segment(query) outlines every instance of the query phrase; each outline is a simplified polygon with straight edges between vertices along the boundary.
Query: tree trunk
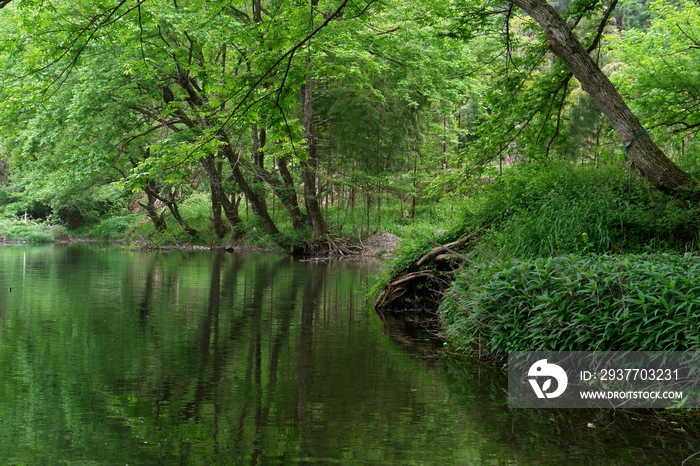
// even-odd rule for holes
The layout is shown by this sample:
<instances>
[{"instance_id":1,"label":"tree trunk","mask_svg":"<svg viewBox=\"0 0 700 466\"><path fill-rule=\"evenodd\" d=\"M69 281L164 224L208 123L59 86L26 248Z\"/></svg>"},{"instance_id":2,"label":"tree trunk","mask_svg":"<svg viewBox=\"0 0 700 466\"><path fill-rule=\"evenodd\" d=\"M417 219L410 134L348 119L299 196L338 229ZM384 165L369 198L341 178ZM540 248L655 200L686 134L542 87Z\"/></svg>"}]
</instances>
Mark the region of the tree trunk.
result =
<instances>
[{"instance_id":1,"label":"tree trunk","mask_svg":"<svg viewBox=\"0 0 700 466\"><path fill-rule=\"evenodd\" d=\"M254 163L250 168L255 171L256 175L272 187L273 192L280 200L288 212L292 220L293 227L296 232L304 227L303 216L299 207L293 179L289 171L284 157L278 158L278 166L280 170L281 179Z\"/></svg>"},{"instance_id":2,"label":"tree trunk","mask_svg":"<svg viewBox=\"0 0 700 466\"><path fill-rule=\"evenodd\" d=\"M231 225L233 230L233 239L236 240L243 238L244 228L244 224L238 213L239 200L231 201L222 189L220 201L227 219Z\"/></svg>"},{"instance_id":3,"label":"tree trunk","mask_svg":"<svg viewBox=\"0 0 700 466\"><path fill-rule=\"evenodd\" d=\"M240 169L240 161L227 141L222 139L223 144L221 149L231 165L232 173L235 180L239 185L244 194L251 204L254 212L260 219L266 232L274 238L278 236L280 232L269 215L265 201L265 199L259 196L246 180ZM287 245L279 245L284 247Z\"/></svg>"},{"instance_id":4,"label":"tree trunk","mask_svg":"<svg viewBox=\"0 0 700 466\"><path fill-rule=\"evenodd\" d=\"M258 126L253 123L252 128L253 158L255 164L260 168L264 168L264 152L263 150L266 144L266 132L265 128L258 128Z\"/></svg>"},{"instance_id":5,"label":"tree trunk","mask_svg":"<svg viewBox=\"0 0 700 466\"><path fill-rule=\"evenodd\" d=\"M313 239L317 240L325 238L326 227L324 218L318 200L316 184L316 170L318 166L317 149L313 128L313 87L314 79L312 75L307 75L306 80L301 89L302 95L302 122L304 130L304 135L306 139L308 148L308 158L301 161L302 173L302 177L304 184L304 197L307 210L307 214L313 231Z\"/></svg>"},{"instance_id":6,"label":"tree trunk","mask_svg":"<svg viewBox=\"0 0 700 466\"><path fill-rule=\"evenodd\" d=\"M221 181L213 156L210 154L200 160L209 177L211 195L212 217L212 221L215 232L219 239L223 239L228 232L228 230L222 218L222 207L220 199L222 194Z\"/></svg>"},{"instance_id":7,"label":"tree trunk","mask_svg":"<svg viewBox=\"0 0 700 466\"><path fill-rule=\"evenodd\" d=\"M162 213L158 212L158 210L155 205L156 198L155 198L150 190L147 188L143 190L146 193L148 201L147 204L139 203L146 211L149 217L152 221L156 230L160 232L164 232L167 228L167 224L164 217ZM149 180L149 185L153 182Z\"/></svg>"},{"instance_id":8,"label":"tree trunk","mask_svg":"<svg viewBox=\"0 0 700 466\"><path fill-rule=\"evenodd\" d=\"M277 160L278 167L284 184L285 196L288 196L288 202L284 204L288 209L293 221L293 226L295 230L300 230L303 226L303 216L299 207L296 190L293 178L287 166L287 159L284 157L279 157ZM286 202L281 197L282 202Z\"/></svg>"},{"instance_id":9,"label":"tree trunk","mask_svg":"<svg viewBox=\"0 0 700 466\"><path fill-rule=\"evenodd\" d=\"M239 216L237 210L237 206L228 199L223 187L221 177L221 162L215 159L211 154L200 160L209 177L212 201L213 223L216 234L221 239L225 236L228 231L221 218L221 210L223 209L225 215L233 230L234 235L233 239L241 239L243 232L243 221ZM218 157L221 158L221 153Z\"/></svg>"},{"instance_id":10,"label":"tree trunk","mask_svg":"<svg viewBox=\"0 0 700 466\"><path fill-rule=\"evenodd\" d=\"M180 215L178 206L174 199L175 199L175 195L173 191L168 194L169 198L164 197L147 185L142 188L148 193L165 204L180 226L191 236L195 239L199 237L198 231L188 225L188 223Z\"/></svg>"},{"instance_id":11,"label":"tree trunk","mask_svg":"<svg viewBox=\"0 0 700 466\"><path fill-rule=\"evenodd\" d=\"M513 4L519 7L539 23L548 37L547 45L564 63L578 80L600 109L606 116L628 151L630 159L641 172L658 188L667 193L677 192L680 188L693 186L697 183L686 173L676 166L651 139L614 86L593 60L558 13L544 0L508 0Z\"/></svg>"},{"instance_id":12,"label":"tree trunk","mask_svg":"<svg viewBox=\"0 0 700 466\"><path fill-rule=\"evenodd\" d=\"M219 192L215 191L211 191L212 221L215 233L219 239L223 239L226 235L228 233L228 229L224 223L222 216L222 208L219 196Z\"/></svg>"}]
</instances>

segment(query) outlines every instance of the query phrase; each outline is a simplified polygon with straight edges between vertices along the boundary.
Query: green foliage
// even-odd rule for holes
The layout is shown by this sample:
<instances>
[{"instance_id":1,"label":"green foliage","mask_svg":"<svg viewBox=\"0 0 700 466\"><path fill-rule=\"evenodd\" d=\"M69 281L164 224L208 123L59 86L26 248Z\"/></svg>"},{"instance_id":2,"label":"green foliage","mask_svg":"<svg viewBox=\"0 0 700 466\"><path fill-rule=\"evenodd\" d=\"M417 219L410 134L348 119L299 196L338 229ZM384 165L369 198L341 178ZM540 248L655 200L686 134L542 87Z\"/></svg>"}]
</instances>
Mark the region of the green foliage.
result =
<instances>
[{"instance_id":1,"label":"green foliage","mask_svg":"<svg viewBox=\"0 0 700 466\"><path fill-rule=\"evenodd\" d=\"M507 262L495 265L470 267L456 279L441 304L440 312L447 328L448 337L455 350L472 354L506 357L508 351L558 350L585 351L644 350L682 351L700 349L700 333L697 324L700 314L700 259L697 255L643 254L622 256L605 255L569 256Z\"/></svg>"},{"instance_id":2,"label":"green foliage","mask_svg":"<svg viewBox=\"0 0 700 466\"><path fill-rule=\"evenodd\" d=\"M27 221L7 218L0 220L0 242L19 242L36 243L49 242L66 239L68 236L66 228L61 225L57 225L44 222Z\"/></svg>"},{"instance_id":3,"label":"green foliage","mask_svg":"<svg viewBox=\"0 0 700 466\"><path fill-rule=\"evenodd\" d=\"M118 240L124 238L129 227L136 221L142 217L140 214L129 214L127 215L113 216L106 218L92 228L91 232L91 236L95 238L111 240Z\"/></svg>"},{"instance_id":4,"label":"green foliage","mask_svg":"<svg viewBox=\"0 0 700 466\"><path fill-rule=\"evenodd\" d=\"M621 167L609 166L599 168L567 166L543 169L532 167L516 170L512 175L499 178L485 192L486 199L482 206L493 218L491 233L484 241L482 247L495 257L505 258L509 257L528 258L590 252L602 253L615 252L673 251L682 252L696 248L698 239L697 206L665 195ZM586 232L587 242L582 239ZM477 212L477 216L486 214Z\"/></svg>"},{"instance_id":5,"label":"green foliage","mask_svg":"<svg viewBox=\"0 0 700 466\"><path fill-rule=\"evenodd\" d=\"M405 241L397 252L400 256L393 265L391 277L399 275L411 264L436 245L448 243L468 234L474 234L480 238L472 260L489 261L516 258L524 259L578 253L634 253L660 251L684 252L697 249L698 239L697 206L665 195L619 166L581 167L568 164L545 166L535 164L515 167L481 187L471 198L464 201L456 207L458 221L446 232L437 235L435 226Z\"/></svg>"},{"instance_id":6,"label":"green foliage","mask_svg":"<svg viewBox=\"0 0 700 466\"><path fill-rule=\"evenodd\" d=\"M219 186L228 199L239 199L245 185L233 175L232 165L240 164L243 178L266 203L283 240L304 241L305 230L294 231L286 211L274 212L274 193L295 192L302 205L301 162L307 158L300 87L313 83L313 121L318 154L313 166L331 233L357 237L383 228L406 236L409 228L417 228L416 253L429 246L433 230L451 229L450 237L487 226L498 233L483 243L495 253L521 257L587 251L635 251L648 246L683 249L673 241L677 231L694 230L682 217L690 211L649 193L640 212L634 199L571 179L562 182L593 189L567 203L543 180L520 190L517 180L496 178L493 189L505 191L503 199L487 194L463 201L486 174L493 178L497 159L506 167L523 162L578 161L595 165L618 162L622 149L604 118L559 60L553 60L540 27L517 8L504 16L488 2L352 2L300 49L294 48L338 6L330 1L295 4L266 5L258 19L251 3L192 0L186 4L158 0L133 8L101 2L11 3L0 17L0 62L9 78L0 84L0 214L58 218L84 234L110 216L121 217L150 191L159 212L169 202L180 206L201 238L185 240L210 244L221 240L212 233L211 211L199 196ZM616 24L633 30L606 29L596 59L624 92L666 150L688 168L697 164L697 67L698 13L693 1L622 2L615 14ZM590 42L605 8L601 2L559 0L554 4L586 44ZM415 219L405 222L401 213L413 198L420 208L440 200L466 204L471 213L459 227L446 220L444 205L438 215L416 214L428 224ZM172 218L159 243L185 241ZM525 206L518 193L538 191L538 207ZM124 228L120 219L98 234L113 237ZM270 189L273 182L282 183L281 160L290 171L282 186ZM257 238L256 222L246 217L249 234ZM586 231L590 242L583 247L579 236ZM553 236L545 238L550 224L557 226ZM66 209L81 215L66 220ZM154 240L161 232L141 232ZM227 141L234 154L222 154ZM253 160L265 170L250 170ZM559 209L569 217L555 219Z\"/></svg>"},{"instance_id":7,"label":"green foliage","mask_svg":"<svg viewBox=\"0 0 700 466\"><path fill-rule=\"evenodd\" d=\"M653 135L667 153L676 157L684 167L692 167L700 162L700 149L698 145L697 130L700 123L700 98L696 91L700 85L700 71L697 66L700 55L700 11L696 1L682 0L675 2L654 1L650 3L651 22L647 29L627 31L623 36L613 37L612 45L623 63L612 75L614 82L628 99L632 108L647 128L655 128ZM626 2L626 7L633 7L637 2Z\"/></svg>"},{"instance_id":8,"label":"green foliage","mask_svg":"<svg viewBox=\"0 0 700 466\"><path fill-rule=\"evenodd\" d=\"M478 355L502 356L513 350L557 349L562 350L661 349L696 348L700 333L693 333L690 323L700 315L688 314L700 305L698 290L692 283L700 277L700 260L697 256L645 255L639 253L697 250L698 239L697 206L661 193L621 167L605 166L600 168L565 165L544 167L534 165L517 167L489 182L463 206L464 213L459 226L431 240L425 237L405 242L389 276L397 276L438 243L445 244L467 234L480 236L463 273L445 295L440 308L448 340L457 351Z\"/></svg>"},{"instance_id":9,"label":"green foliage","mask_svg":"<svg viewBox=\"0 0 700 466\"><path fill-rule=\"evenodd\" d=\"M68 207L80 210L86 231L105 218L104 212L92 215L90 195L96 187L113 184L134 195L121 197L122 206L139 198L146 189L178 205L213 182L210 167L218 169L225 194L234 199L242 192L239 180L233 180L229 161L221 153L222 142L231 140L244 169L254 155L277 180L276 165L282 158L291 170L291 184L300 183L300 161L307 157L301 126L300 86L313 74L315 126L319 147L318 178L324 195L332 191L338 209L349 195L369 204L388 191L396 199L409 195L422 196L425 182L440 166L435 122L449 115L449 101L458 100L474 81L463 73L477 57L464 42L445 38L435 39L436 23L448 8L419 1L409 4L347 4L342 21L332 21L305 45L305 53L286 54L338 6L335 2L314 3L313 13L299 5L269 6L261 19L247 2L192 2L183 4L158 1L132 9L121 4L111 9L104 4L60 3L34 11L12 6L3 12L0 60L9 75L26 77L0 87L2 115L0 135L12 173L21 181L9 194L26 193L28 200L52 206L55 214ZM203 234L198 241L210 243L210 213L202 218L195 210L192 227ZM278 217L283 238L305 236ZM248 170L242 170L249 184L266 184ZM202 171L202 159L213 156L214 164ZM102 10L108 19L96 26L92 23ZM257 126L259 142L251 140L251 126ZM262 189L266 203L274 202L269 190ZM362 218L362 232L375 228ZM175 240L180 233L164 232L165 236ZM414 165L422 170L406 177ZM425 131L430 142L422 149ZM423 17L428 8L433 19Z\"/></svg>"},{"instance_id":10,"label":"green foliage","mask_svg":"<svg viewBox=\"0 0 700 466\"><path fill-rule=\"evenodd\" d=\"M617 9L616 20L625 29L644 29L649 26L649 22L652 15L649 8L652 1L648 0L624 0Z\"/></svg>"}]
</instances>

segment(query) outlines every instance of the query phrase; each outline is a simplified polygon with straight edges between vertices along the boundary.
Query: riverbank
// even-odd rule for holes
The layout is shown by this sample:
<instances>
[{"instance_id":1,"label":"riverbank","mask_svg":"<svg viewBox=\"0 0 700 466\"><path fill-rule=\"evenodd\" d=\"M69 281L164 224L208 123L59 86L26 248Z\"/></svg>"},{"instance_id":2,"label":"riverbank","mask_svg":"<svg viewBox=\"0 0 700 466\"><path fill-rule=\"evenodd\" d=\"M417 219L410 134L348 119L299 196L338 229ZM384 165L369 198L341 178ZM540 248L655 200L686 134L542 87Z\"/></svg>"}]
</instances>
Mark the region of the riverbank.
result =
<instances>
[{"instance_id":1,"label":"riverbank","mask_svg":"<svg viewBox=\"0 0 700 466\"><path fill-rule=\"evenodd\" d=\"M58 244L81 243L112 243L121 245L126 249L169 251L202 250L211 250L227 252L286 252L272 246L260 246L247 241L239 241L236 245L214 244L208 246L199 244L170 244L156 245L150 241L130 241L126 239L88 238L70 236L66 229L59 225L49 225L36 222L25 225L19 225L22 233L8 238L7 234L0 238L0 245L19 245L37 243L54 243ZM390 258L401 241L399 237L391 233L383 231L369 236L363 239L359 238L353 242L352 254L335 254L340 257L347 256L370 257Z\"/></svg>"},{"instance_id":2,"label":"riverbank","mask_svg":"<svg viewBox=\"0 0 700 466\"><path fill-rule=\"evenodd\" d=\"M464 214L459 228L407 244L396 252L399 256L384 279L382 290L377 289L377 308L386 314L418 309L438 317L450 350L485 359L502 359L510 350L672 350L697 349L700 343L694 329L700 307L700 290L694 284L698 279L698 207L662 193L618 167L565 167L542 169L523 167L499 178L476 194Z\"/></svg>"},{"instance_id":3,"label":"riverbank","mask_svg":"<svg viewBox=\"0 0 700 466\"><path fill-rule=\"evenodd\" d=\"M700 256L693 254L678 255L662 254L600 255L592 254L587 256L567 256L510 262L489 267L479 266L468 268L456 278L444 296L439 311L450 345L455 351L473 355L506 359L509 351L527 351L551 349L571 351L684 351L700 349L700 330L696 324L700 319Z\"/></svg>"},{"instance_id":4,"label":"riverbank","mask_svg":"<svg viewBox=\"0 0 700 466\"><path fill-rule=\"evenodd\" d=\"M129 210L121 209L98 215L90 215L86 212L76 220L69 221L55 215L32 218L32 214L24 213L0 217L0 242L48 243L62 241L101 241L120 242L130 247L142 249L159 249L202 248L293 252L308 255L368 255L389 256L399 239L416 232L428 232L436 226L442 229L448 229L452 221L450 204L439 204L433 200L425 200L415 208L413 215L408 218L402 216L403 206L384 203L382 217L367 216L359 209L354 209L350 206L326 206L328 219L324 241L314 241L312 229L308 225L293 226L284 212L276 211L274 217L281 230L276 234L268 234L253 214L241 211L242 222L237 231L215 231L210 220L211 210L206 193L199 193L196 203L187 203L179 213L191 230L184 230L166 210L162 216L167 227L157 228L144 210L134 203ZM395 238L385 244L387 238L373 237L378 234L390 234Z\"/></svg>"}]
</instances>

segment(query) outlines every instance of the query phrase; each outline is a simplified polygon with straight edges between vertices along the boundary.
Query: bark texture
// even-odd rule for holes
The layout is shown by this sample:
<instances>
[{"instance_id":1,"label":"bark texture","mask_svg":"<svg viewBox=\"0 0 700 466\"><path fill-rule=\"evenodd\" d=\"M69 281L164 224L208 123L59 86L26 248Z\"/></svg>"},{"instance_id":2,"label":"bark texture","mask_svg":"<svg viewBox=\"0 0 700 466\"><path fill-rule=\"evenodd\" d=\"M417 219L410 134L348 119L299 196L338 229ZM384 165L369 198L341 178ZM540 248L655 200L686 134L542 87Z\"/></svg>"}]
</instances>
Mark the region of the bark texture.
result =
<instances>
[{"instance_id":1,"label":"bark texture","mask_svg":"<svg viewBox=\"0 0 700 466\"><path fill-rule=\"evenodd\" d=\"M225 137L221 135L220 139L225 143L222 146L223 153L229 161L234 179L239 185L244 194L251 204L253 210L261 221L266 232L273 237L279 236L279 231L269 215L264 197L260 197L250 185L240 170L240 161ZM280 244L280 246L286 247L288 245Z\"/></svg>"},{"instance_id":2,"label":"bark texture","mask_svg":"<svg viewBox=\"0 0 700 466\"><path fill-rule=\"evenodd\" d=\"M152 196L165 204L178 223L188 234L194 238L200 237L198 231L191 227L189 225L180 215L178 206L174 199L175 199L175 192L172 188L167 194L168 198L158 193L158 191L151 189L152 185L147 185L142 188L148 196Z\"/></svg>"},{"instance_id":3,"label":"bark texture","mask_svg":"<svg viewBox=\"0 0 700 466\"><path fill-rule=\"evenodd\" d=\"M314 240L324 239L326 235L326 229L325 220L318 201L316 175L318 164L317 144L316 144L313 126L313 86L314 80L313 76L308 75L305 82L302 86L302 122L304 130L304 135L306 139L308 148L308 158L301 161L302 173L302 177L304 184L304 196L308 218L312 228Z\"/></svg>"},{"instance_id":4,"label":"bark texture","mask_svg":"<svg viewBox=\"0 0 700 466\"><path fill-rule=\"evenodd\" d=\"M238 213L237 205L229 199L223 187L221 176L222 169L221 162L210 155L205 158L201 159L202 164L209 175L211 191L212 210L213 216L212 220L217 236L221 239L229 232L221 218L221 211L222 209L233 230L233 239L239 239L243 236L244 224Z\"/></svg>"},{"instance_id":5,"label":"bark texture","mask_svg":"<svg viewBox=\"0 0 700 466\"><path fill-rule=\"evenodd\" d=\"M260 166L253 164L249 167L251 171L254 171L257 177L265 181L268 185L272 187L274 193L280 200L291 217L294 230L298 231L304 228L303 216L300 209L292 176L288 169L284 158L279 158L278 163L281 177L269 172Z\"/></svg>"},{"instance_id":6,"label":"bark texture","mask_svg":"<svg viewBox=\"0 0 700 466\"><path fill-rule=\"evenodd\" d=\"M548 38L548 46L552 51L571 71L607 118L628 150L630 159L646 178L662 191L669 193L677 192L680 188L693 186L697 184L690 176L675 165L654 142L611 82L595 63L560 15L544 0L508 0L513 4L522 9L542 27Z\"/></svg>"},{"instance_id":7,"label":"bark texture","mask_svg":"<svg viewBox=\"0 0 700 466\"><path fill-rule=\"evenodd\" d=\"M167 229L167 224L163 212L159 212L156 206L156 198L152 195L152 190L148 188L144 190L147 196L147 204L139 203L146 211L149 217L152 221L155 227L158 231L163 232ZM149 180L148 185L150 186L154 183Z\"/></svg>"},{"instance_id":8,"label":"bark texture","mask_svg":"<svg viewBox=\"0 0 700 466\"><path fill-rule=\"evenodd\" d=\"M212 155L209 155L205 158L201 159L201 162L208 174L210 179L211 193L212 219L211 219L216 234L219 239L223 239L228 232L228 230L222 218L222 208L220 200L221 190L221 184L219 175L220 171L218 171Z\"/></svg>"}]
</instances>

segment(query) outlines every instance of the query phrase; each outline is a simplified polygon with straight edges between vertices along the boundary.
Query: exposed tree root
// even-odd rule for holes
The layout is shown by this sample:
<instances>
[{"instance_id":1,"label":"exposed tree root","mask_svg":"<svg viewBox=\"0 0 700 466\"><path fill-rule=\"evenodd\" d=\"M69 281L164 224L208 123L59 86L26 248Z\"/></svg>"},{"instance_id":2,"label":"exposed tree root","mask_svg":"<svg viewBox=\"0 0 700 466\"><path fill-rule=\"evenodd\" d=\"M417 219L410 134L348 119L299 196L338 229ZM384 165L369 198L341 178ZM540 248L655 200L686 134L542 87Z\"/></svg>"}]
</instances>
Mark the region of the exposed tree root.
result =
<instances>
[{"instance_id":1,"label":"exposed tree root","mask_svg":"<svg viewBox=\"0 0 700 466\"><path fill-rule=\"evenodd\" d=\"M452 276L460 269L460 263L468 258L471 253L472 248L478 239L475 232L450 243L443 245L439 244L407 267L404 274L389 281L383 288L375 302L375 310L382 312L402 313L418 310L432 312L436 310L443 293L452 281ZM468 252L458 252L458 250L469 246Z\"/></svg>"},{"instance_id":2,"label":"exposed tree root","mask_svg":"<svg viewBox=\"0 0 700 466\"><path fill-rule=\"evenodd\" d=\"M352 244L350 240L343 238L334 238L330 236L327 236L323 241L312 243L305 242L305 246L303 249L303 255L318 257L342 257L362 254L362 249L359 245Z\"/></svg>"},{"instance_id":3,"label":"exposed tree root","mask_svg":"<svg viewBox=\"0 0 700 466\"><path fill-rule=\"evenodd\" d=\"M469 234L453 242L443 245L439 245L430 251L409 267L410 270L415 267L417 269L431 262L435 262L443 260L452 260L457 259L461 260L467 257L453 250L464 245L475 238L475 234ZM446 252L450 252L450 254L440 254Z\"/></svg>"}]
</instances>

